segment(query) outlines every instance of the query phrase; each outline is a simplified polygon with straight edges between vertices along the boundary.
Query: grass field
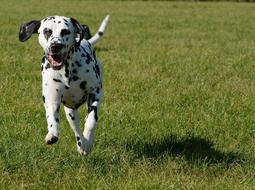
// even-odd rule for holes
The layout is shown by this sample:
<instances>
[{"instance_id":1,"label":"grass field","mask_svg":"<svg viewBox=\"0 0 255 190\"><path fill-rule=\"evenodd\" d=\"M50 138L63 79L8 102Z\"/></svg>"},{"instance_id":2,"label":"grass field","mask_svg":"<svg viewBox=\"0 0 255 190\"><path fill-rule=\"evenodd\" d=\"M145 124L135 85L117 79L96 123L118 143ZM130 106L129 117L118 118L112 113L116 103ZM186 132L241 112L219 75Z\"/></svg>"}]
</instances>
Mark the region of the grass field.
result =
<instances>
[{"instance_id":1,"label":"grass field","mask_svg":"<svg viewBox=\"0 0 255 190\"><path fill-rule=\"evenodd\" d=\"M255 21L255 4L231 3L136 2L102 1L44 1L42 6L35 0L24 1L2 0L0 7L0 50L1 54L0 67L0 189L156 189L229 189L234 190L255 189ZM20 43L17 38L20 23L51 15L63 15L75 18L83 23L87 23L94 33L104 17L108 12L111 16L106 36L97 46L97 54L103 62L105 96L101 107L95 147L89 156L81 158L76 151L74 136L61 109L61 132L60 141L52 146L45 146L44 140L47 130L41 95L41 84L40 63L42 52L35 35L27 43ZM85 108L80 108L81 116L85 114Z\"/></svg>"}]
</instances>

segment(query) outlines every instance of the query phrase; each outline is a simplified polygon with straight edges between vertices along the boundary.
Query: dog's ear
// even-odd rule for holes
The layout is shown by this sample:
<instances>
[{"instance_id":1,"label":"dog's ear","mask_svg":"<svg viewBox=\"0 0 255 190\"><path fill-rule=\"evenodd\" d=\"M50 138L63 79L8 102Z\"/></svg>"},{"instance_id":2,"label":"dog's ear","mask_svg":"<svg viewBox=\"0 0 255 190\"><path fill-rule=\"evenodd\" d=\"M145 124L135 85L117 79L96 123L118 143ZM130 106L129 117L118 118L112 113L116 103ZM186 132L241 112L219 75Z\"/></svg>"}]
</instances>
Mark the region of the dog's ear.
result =
<instances>
[{"instance_id":1,"label":"dog's ear","mask_svg":"<svg viewBox=\"0 0 255 190\"><path fill-rule=\"evenodd\" d=\"M22 43L23 42L29 39L32 35L32 34L37 32L40 27L41 21L36 20L32 20L34 21L31 21L27 23L21 24L19 34L19 39Z\"/></svg>"},{"instance_id":2,"label":"dog's ear","mask_svg":"<svg viewBox=\"0 0 255 190\"><path fill-rule=\"evenodd\" d=\"M86 24L82 24L82 25L84 32L84 38L87 40L91 38L92 36L89 28Z\"/></svg>"},{"instance_id":3,"label":"dog's ear","mask_svg":"<svg viewBox=\"0 0 255 190\"><path fill-rule=\"evenodd\" d=\"M79 43L83 40L81 39L84 39L85 33L85 29L78 21L73 18L71 18L71 21L74 26L76 30L77 35L78 33L77 37L79 34L79 39L77 40L77 44L81 44Z\"/></svg>"}]
</instances>

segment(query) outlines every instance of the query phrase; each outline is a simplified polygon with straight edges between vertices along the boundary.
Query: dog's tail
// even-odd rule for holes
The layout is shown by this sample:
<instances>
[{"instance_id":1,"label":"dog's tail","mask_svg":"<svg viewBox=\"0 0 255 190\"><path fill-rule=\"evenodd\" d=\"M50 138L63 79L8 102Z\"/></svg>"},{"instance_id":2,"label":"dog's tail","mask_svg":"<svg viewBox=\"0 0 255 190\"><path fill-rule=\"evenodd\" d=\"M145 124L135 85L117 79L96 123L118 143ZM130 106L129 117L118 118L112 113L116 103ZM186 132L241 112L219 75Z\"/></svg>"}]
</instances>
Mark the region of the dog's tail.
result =
<instances>
[{"instance_id":1,"label":"dog's tail","mask_svg":"<svg viewBox=\"0 0 255 190\"><path fill-rule=\"evenodd\" d=\"M111 16L107 15L102 22L96 34L93 36L88 40L91 45L94 45L101 39L105 32L106 27L108 23L109 19L109 17Z\"/></svg>"}]
</instances>

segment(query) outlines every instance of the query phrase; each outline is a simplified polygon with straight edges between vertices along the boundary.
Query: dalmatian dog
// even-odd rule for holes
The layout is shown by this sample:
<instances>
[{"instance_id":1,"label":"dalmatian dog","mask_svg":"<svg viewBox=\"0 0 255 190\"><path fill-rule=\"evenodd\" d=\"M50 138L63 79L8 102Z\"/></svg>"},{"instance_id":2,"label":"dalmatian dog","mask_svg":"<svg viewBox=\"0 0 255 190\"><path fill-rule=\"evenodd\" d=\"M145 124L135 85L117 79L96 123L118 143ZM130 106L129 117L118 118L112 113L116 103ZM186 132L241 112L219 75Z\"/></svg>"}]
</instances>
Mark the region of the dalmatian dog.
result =
<instances>
[{"instance_id":1,"label":"dalmatian dog","mask_svg":"<svg viewBox=\"0 0 255 190\"><path fill-rule=\"evenodd\" d=\"M59 112L61 103L63 103L66 116L69 123L75 135L77 143L77 149L80 154L85 155L90 152L93 145L96 126L98 119L98 115L99 107L103 97L102 78L102 70L100 61L96 57L93 47L99 39L103 36L109 19L109 15L107 15L101 24L97 33L93 36L91 36L88 26L80 24L76 19L59 16L50 16L42 20L34 20L24 24L21 24L19 34L19 40L23 42L29 39L33 33L39 33L39 43L44 50L44 54L42 58L41 70L42 78L42 90L44 106L46 111L46 116L48 128L48 132L45 138L46 144L52 144L57 142L59 138L59 121L60 123ZM85 119L84 131L82 132L79 126L79 117L77 109L86 102L88 109L88 114Z\"/></svg>"}]
</instances>

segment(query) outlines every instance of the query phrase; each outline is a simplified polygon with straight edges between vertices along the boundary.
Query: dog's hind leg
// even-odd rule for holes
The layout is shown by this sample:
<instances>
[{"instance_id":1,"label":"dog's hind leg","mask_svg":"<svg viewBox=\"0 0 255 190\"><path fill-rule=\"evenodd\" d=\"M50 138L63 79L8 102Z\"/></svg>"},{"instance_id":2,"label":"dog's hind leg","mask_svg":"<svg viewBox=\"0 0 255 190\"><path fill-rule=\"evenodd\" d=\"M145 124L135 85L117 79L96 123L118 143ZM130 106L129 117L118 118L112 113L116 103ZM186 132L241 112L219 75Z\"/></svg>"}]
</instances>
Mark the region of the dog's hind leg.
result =
<instances>
[{"instance_id":1,"label":"dog's hind leg","mask_svg":"<svg viewBox=\"0 0 255 190\"><path fill-rule=\"evenodd\" d=\"M86 118L85 119L85 126L83 134L85 139L86 144L85 146L87 155L89 153L92 147L94 142L94 138L96 126L96 124L98 120L98 116L99 108L102 98L102 90L98 88L97 92L92 94L89 94L88 105L88 114Z\"/></svg>"},{"instance_id":2,"label":"dog's hind leg","mask_svg":"<svg viewBox=\"0 0 255 190\"><path fill-rule=\"evenodd\" d=\"M75 135L77 143L77 149L80 154L86 154L85 151L85 140L79 126L79 116L78 111L67 107L64 107L65 112L67 120L68 120L69 124Z\"/></svg>"}]
</instances>

